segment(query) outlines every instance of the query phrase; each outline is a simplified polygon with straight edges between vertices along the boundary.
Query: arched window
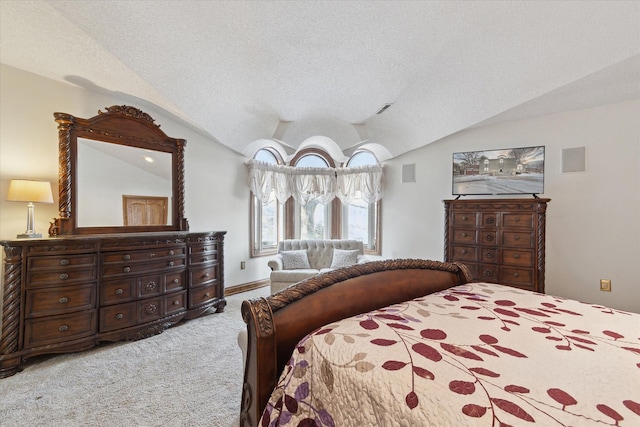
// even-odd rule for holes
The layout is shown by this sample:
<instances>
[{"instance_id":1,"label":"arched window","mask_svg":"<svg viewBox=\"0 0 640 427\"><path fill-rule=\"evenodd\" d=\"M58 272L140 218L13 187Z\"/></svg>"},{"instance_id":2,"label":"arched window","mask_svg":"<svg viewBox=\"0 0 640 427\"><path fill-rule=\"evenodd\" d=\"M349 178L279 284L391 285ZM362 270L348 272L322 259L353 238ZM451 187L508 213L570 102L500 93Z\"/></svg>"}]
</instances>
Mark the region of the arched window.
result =
<instances>
[{"instance_id":1,"label":"arched window","mask_svg":"<svg viewBox=\"0 0 640 427\"><path fill-rule=\"evenodd\" d=\"M251 252L252 256L258 256L272 254L277 251L277 242L283 238L284 218L282 205L278 203L275 197L275 192L272 191L268 199L261 203L256 196L252 193L250 198L251 238ZM277 151L267 148L262 148L256 152L254 159L267 163L278 164L284 163Z\"/></svg>"},{"instance_id":2,"label":"arched window","mask_svg":"<svg viewBox=\"0 0 640 427\"><path fill-rule=\"evenodd\" d=\"M332 222L334 209L339 209L339 201L335 199L325 203L317 198L310 197L304 205L292 199L287 202L287 233L288 238L305 239L325 239L338 238L336 227ZM306 149L299 152L291 161L289 165L298 168L311 168L308 172L321 173L323 169L335 167L333 159L324 151L317 149ZM306 175L296 175L296 179L307 179Z\"/></svg>"},{"instance_id":3,"label":"arched window","mask_svg":"<svg viewBox=\"0 0 640 427\"><path fill-rule=\"evenodd\" d=\"M361 198L356 198L349 203L342 205L342 216L341 220L342 226L342 238L347 239L353 239L362 241L366 252L371 253L380 254L380 222L381 200L373 203L368 203ZM377 165L378 161L374 154L365 150L355 152L352 156L346 163L346 167L357 167L369 165Z\"/></svg>"}]
</instances>

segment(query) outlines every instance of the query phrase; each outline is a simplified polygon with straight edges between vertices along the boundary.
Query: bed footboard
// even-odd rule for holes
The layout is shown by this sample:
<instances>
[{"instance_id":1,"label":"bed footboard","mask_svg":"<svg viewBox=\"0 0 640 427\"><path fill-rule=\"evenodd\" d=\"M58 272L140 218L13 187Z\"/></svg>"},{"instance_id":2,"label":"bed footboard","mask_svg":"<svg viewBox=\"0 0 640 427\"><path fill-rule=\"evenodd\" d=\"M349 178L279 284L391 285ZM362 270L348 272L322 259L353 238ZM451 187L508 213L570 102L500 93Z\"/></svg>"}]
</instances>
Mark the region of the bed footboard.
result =
<instances>
[{"instance_id":1,"label":"bed footboard","mask_svg":"<svg viewBox=\"0 0 640 427\"><path fill-rule=\"evenodd\" d=\"M241 426L256 426L281 373L295 346L304 336L322 326L332 322L470 282L471 274L464 264L422 260L404 259L375 261L343 268L319 275L298 283L268 297L244 301L242 305L242 315L247 327L247 353L242 394L240 421Z\"/></svg>"}]
</instances>

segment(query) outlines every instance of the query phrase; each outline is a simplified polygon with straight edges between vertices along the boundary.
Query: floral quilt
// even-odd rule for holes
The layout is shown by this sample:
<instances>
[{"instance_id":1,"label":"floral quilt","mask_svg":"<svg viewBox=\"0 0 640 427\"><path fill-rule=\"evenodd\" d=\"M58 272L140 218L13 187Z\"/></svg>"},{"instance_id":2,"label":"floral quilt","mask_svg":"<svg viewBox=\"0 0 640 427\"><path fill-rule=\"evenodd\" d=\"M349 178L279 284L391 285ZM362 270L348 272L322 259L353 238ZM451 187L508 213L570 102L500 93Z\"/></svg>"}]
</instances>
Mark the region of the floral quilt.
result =
<instances>
[{"instance_id":1,"label":"floral quilt","mask_svg":"<svg viewBox=\"0 0 640 427\"><path fill-rule=\"evenodd\" d=\"M640 315L595 305L494 284L476 283L460 286L327 325L305 337L297 346L264 410L260 425L266 426L516 426L536 424L543 426L640 426Z\"/></svg>"}]
</instances>

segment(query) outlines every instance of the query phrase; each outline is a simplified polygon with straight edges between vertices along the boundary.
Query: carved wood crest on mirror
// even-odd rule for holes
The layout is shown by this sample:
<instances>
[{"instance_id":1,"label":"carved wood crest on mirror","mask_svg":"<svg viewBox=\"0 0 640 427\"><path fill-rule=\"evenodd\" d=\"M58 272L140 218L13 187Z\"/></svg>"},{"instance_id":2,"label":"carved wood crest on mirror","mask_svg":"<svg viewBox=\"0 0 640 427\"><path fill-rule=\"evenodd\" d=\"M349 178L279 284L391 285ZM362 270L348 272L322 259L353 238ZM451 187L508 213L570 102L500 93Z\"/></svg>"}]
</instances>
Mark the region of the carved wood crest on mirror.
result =
<instances>
[{"instance_id":1,"label":"carved wood crest on mirror","mask_svg":"<svg viewBox=\"0 0 640 427\"><path fill-rule=\"evenodd\" d=\"M54 113L59 132L59 218L55 218L49 229L50 236L65 235L173 231L185 231L189 229L188 222L184 215L184 156L185 140L168 137L148 114L134 107L124 105L107 107L92 118L86 119L59 112Z\"/></svg>"}]
</instances>

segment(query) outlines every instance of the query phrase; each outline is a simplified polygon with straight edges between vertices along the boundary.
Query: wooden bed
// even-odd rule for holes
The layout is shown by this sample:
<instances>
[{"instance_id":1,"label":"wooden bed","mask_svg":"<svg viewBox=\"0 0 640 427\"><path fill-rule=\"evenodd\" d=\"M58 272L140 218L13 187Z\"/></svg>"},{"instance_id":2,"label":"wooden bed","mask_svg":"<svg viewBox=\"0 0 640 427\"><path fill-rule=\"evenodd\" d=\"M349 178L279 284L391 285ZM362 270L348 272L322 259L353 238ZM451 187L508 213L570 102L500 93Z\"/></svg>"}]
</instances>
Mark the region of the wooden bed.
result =
<instances>
[{"instance_id":1,"label":"wooden bed","mask_svg":"<svg viewBox=\"0 0 640 427\"><path fill-rule=\"evenodd\" d=\"M256 426L283 369L297 343L311 331L334 321L439 291L471 281L471 274L463 264L421 260L383 260L352 266L319 275L301 282L268 297L243 301L242 315L247 327L248 337L240 420L240 426Z\"/></svg>"},{"instance_id":2,"label":"wooden bed","mask_svg":"<svg viewBox=\"0 0 640 427\"><path fill-rule=\"evenodd\" d=\"M465 265L421 260L386 260L347 267L300 282L269 297L245 301L241 310L248 329L248 346L240 420L242 426L296 427L357 427L365 425L404 427L423 425L484 427L516 425L565 426L640 426L640 314L493 283L473 282Z\"/></svg>"}]
</instances>

